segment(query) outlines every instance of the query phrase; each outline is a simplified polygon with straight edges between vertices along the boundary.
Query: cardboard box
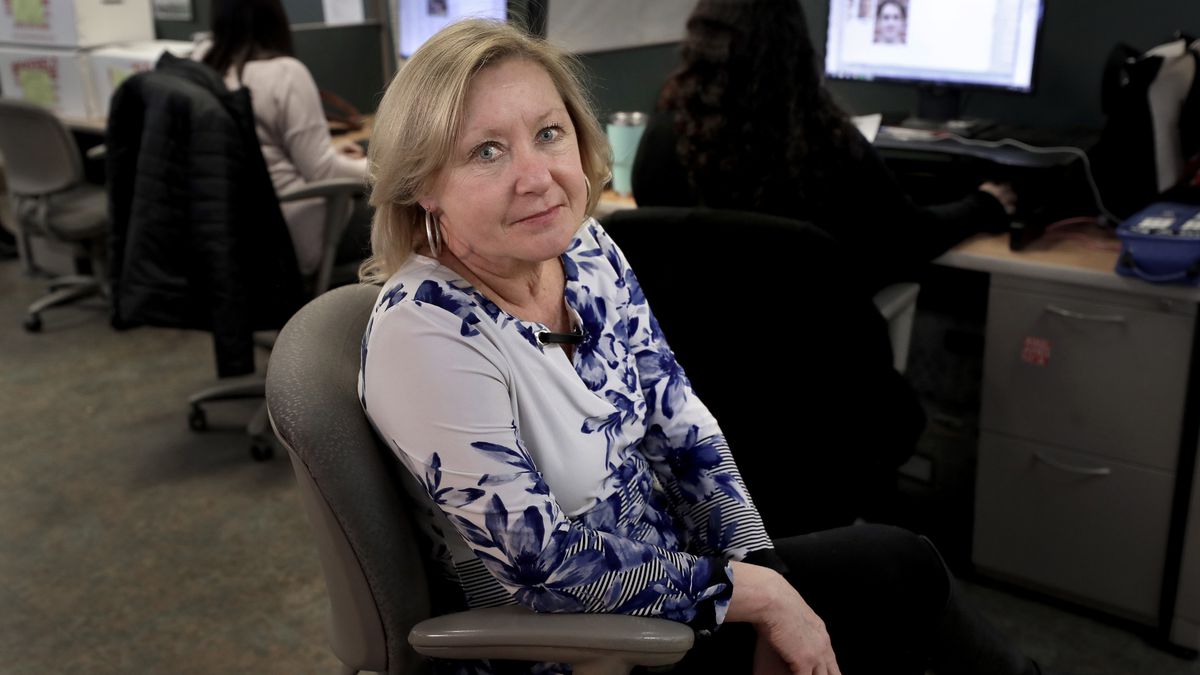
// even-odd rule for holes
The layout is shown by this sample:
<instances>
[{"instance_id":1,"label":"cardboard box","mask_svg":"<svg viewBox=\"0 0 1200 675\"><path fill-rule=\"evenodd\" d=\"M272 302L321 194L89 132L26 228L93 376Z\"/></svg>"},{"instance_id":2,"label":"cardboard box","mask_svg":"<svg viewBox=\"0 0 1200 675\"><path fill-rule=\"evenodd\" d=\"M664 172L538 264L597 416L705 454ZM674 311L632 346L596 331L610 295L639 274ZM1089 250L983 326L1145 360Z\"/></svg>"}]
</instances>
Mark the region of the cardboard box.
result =
<instances>
[{"instance_id":1,"label":"cardboard box","mask_svg":"<svg viewBox=\"0 0 1200 675\"><path fill-rule=\"evenodd\" d=\"M187 57L192 53L193 43L186 41L157 40L153 41L115 45L92 50L89 54L92 81L96 105L95 111L98 116L107 117L110 100L114 91L126 78L135 73L152 70L163 53L168 51L176 56Z\"/></svg>"},{"instance_id":2,"label":"cardboard box","mask_svg":"<svg viewBox=\"0 0 1200 675\"><path fill-rule=\"evenodd\" d=\"M68 48L92 47L111 43L150 40L154 39L154 31L151 0L0 0L0 42L20 45Z\"/></svg>"},{"instance_id":3,"label":"cardboard box","mask_svg":"<svg viewBox=\"0 0 1200 675\"><path fill-rule=\"evenodd\" d=\"M6 46L0 46L0 95L9 98L23 100L44 106L61 115L79 118L95 117L94 97L91 86L91 74L86 50L41 49Z\"/></svg>"}]
</instances>

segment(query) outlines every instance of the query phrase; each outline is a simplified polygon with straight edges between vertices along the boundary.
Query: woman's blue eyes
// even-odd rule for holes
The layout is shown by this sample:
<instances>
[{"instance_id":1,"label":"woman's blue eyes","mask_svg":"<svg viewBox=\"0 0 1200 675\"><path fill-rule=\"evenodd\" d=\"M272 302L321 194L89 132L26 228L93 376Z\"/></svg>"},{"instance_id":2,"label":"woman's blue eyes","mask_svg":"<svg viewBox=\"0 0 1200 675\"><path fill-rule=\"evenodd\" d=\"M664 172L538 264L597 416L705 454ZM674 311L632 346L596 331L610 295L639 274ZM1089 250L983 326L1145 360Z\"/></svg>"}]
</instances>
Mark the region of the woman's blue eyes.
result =
<instances>
[{"instance_id":1,"label":"woman's blue eyes","mask_svg":"<svg viewBox=\"0 0 1200 675\"><path fill-rule=\"evenodd\" d=\"M498 153L498 149L494 145L489 143L484 145L477 150L477 156L481 159L488 160L495 159Z\"/></svg>"},{"instance_id":2,"label":"woman's blue eyes","mask_svg":"<svg viewBox=\"0 0 1200 675\"><path fill-rule=\"evenodd\" d=\"M499 157L501 150L498 143L491 141L487 141L475 147L472 152L473 156L478 159L485 161L492 161ZM535 137L538 143L550 143L556 141L561 135L563 131L562 127L558 125L553 125L544 128L538 131Z\"/></svg>"}]
</instances>

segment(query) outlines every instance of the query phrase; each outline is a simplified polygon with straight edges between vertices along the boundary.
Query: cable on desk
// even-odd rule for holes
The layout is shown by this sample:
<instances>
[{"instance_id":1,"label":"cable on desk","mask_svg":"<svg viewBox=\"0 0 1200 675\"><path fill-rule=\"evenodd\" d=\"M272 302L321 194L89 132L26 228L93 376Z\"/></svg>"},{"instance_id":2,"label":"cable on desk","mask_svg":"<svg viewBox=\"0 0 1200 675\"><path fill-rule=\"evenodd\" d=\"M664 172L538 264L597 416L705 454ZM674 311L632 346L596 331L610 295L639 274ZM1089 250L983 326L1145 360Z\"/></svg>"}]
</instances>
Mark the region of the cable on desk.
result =
<instances>
[{"instance_id":1,"label":"cable on desk","mask_svg":"<svg viewBox=\"0 0 1200 675\"><path fill-rule=\"evenodd\" d=\"M1093 238L1077 232L1060 231L1071 225L1091 225L1100 228L1103 224L1100 219L1092 216L1080 216L1066 218L1047 225L1045 228L1043 237L1057 239L1069 239L1079 241L1087 248L1106 251L1120 251L1121 247L1118 241L1112 240L1106 242L1102 241L1097 241Z\"/></svg>"},{"instance_id":2,"label":"cable on desk","mask_svg":"<svg viewBox=\"0 0 1200 675\"><path fill-rule=\"evenodd\" d=\"M1011 138L1007 138L994 141L971 139L952 133L947 133L934 139L936 141L946 139L951 139L959 143L970 146L993 148L1011 146L1029 152L1037 154L1070 154L1078 157L1082 160L1085 171L1085 175L1097 207L1106 219L1113 225L1120 223L1122 219L1116 216L1105 207L1093 175L1089 159L1085 151L1077 147L1071 146L1048 146L1044 147L1034 146Z\"/></svg>"}]
</instances>

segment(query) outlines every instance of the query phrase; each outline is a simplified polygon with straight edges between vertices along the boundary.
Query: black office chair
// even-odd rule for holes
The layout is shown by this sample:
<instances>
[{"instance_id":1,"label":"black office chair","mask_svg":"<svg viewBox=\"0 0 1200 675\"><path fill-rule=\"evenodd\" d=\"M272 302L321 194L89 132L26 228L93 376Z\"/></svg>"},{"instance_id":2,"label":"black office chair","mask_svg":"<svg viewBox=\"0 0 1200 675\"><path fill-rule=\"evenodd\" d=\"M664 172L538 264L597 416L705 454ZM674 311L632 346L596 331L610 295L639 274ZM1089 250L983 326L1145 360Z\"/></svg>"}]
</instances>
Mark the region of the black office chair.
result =
<instances>
[{"instance_id":1,"label":"black office chair","mask_svg":"<svg viewBox=\"0 0 1200 675\"><path fill-rule=\"evenodd\" d=\"M660 619L615 615L537 614L516 606L459 612L430 619L438 575L427 573L423 547L409 513L404 484L414 481L374 432L361 407L357 387L362 339L379 287L349 286L332 290L309 303L288 322L277 339L267 374L267 404L276 434L291 456L303 503L313 529L330 600L332 649L349 674L364 670L400 675L428 672L420 656L453 659L503 659L573 663L575 675L621 675L637 665L658 666L678 662L691 647L694 635L687 625ZM429 501L415 508L437 508Z\"/></svg>"},{"instance_id":2,"label":"black office chair","mask_svg":"<svg viewBox=\"0 0 1200 675\"><path fill-rule=\"evenodd\" d=\"M619 211L604 217L603 226L626 254L667 339L698 394L716 416L770 534L776 538L850 524L858 517L877 516L895 485L895 469L913 454L925 417L916 395L895 368L888 328L863 277L831 238L815 226L783 218L745 212L663 207Z\"/></svg>"},{"instance_id":3,"label":"black office chair","mask_svg":"<svg viewBox=\"0 0 1200 675\"><path fill-rule=\"evenodd\" d=\"M24 323L25 330L36 332L42 329L42 312L50 308L97 295L106 295L105 272L108 214L104 188L86 183L79 148L70 132L53 113L39 106L10 99L0 99L0 152L5 158L4 166L15 219L17 246L27 274L40 273L31 249L31 237L38 236L68 244L74 249L76 258L89 260L91 269L85 274L55 276L49 281L50 291L29 305Z\"/></svg>"}]
</instances>

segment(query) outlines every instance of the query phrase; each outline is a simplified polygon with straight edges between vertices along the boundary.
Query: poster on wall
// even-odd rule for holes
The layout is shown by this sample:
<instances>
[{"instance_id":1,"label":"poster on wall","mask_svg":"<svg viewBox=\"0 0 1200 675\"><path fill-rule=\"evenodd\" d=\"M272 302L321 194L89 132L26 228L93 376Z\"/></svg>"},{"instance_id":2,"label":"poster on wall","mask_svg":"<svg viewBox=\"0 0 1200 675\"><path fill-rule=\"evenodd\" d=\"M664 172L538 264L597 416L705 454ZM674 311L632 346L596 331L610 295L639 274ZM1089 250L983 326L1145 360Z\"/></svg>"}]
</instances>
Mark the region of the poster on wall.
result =
<instances>
[{"instance_id":1,"label":"poster on wall","mask_svg":"<svg viewBox=\"0 0 1200 675\"><path fill-rule=\"evenodd\" d=\"M475 17L503 20L507 19L507 0L396 0L397 51L400 58L407 59L428 39L438 31L450 23L464 18Z\"/></svg>"},{"instance_id":2,"label":"poster on wall","mask_svg":"<svg viewBox=\"0 0 1200 675\"><path fill-rule=\"evenodd\" d=\"M599 52L632 47L675 42L682 40L687 18L696 4L696 0L656 0L652 3L641 0L605 0L601 2L590 2L583 0L548 0L546 37L552 42L575 53Z\"/></svg>"},{"instance_id":3,"label":"poster on wall","mask_svg":"<svg viewBox=\"0 0 1200 675\"><path fill-rule=\"evenodd\" d=\"M193 15L192 0L153 0L153 14L155 20L166 21L184 21L189 22L193 20Z\"/></svg>"},{"instance_id":4,"label":"poster on wall","mask_svg":"<svg viewBox=\"0 0 1200 675\"><path fill-rule=\"evenodd\" d=\"M364 21L364 8L362 0L322 0L324 15L324 24L331 25L359 24Z\"/></svg>"}]
</instances>

